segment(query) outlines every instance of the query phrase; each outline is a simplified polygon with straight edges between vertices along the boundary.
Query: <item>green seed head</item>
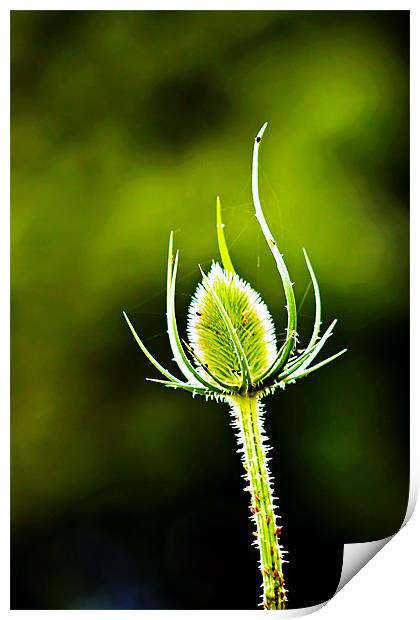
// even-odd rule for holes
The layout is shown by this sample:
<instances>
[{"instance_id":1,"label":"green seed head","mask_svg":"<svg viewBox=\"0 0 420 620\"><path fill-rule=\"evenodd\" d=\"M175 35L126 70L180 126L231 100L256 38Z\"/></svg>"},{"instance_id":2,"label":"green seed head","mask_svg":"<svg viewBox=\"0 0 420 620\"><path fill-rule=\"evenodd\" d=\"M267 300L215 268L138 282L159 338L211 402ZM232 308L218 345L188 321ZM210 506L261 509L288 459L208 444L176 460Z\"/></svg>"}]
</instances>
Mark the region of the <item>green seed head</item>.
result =
<instances>
[{"instance_id":1,"label":"green seed head","mask_svg":"<svg viewBox=\"0 0 420 620\"><path fill-rule=\"evenodd\" d=\"M213 374L226 383L236 386L242 385L242 373L238 358L237 349L226 328L226 324L215 300L217 296L232 324L243 350L252 381L266 371L276 358L276 341L273 321L266 305L255 290L235 273L222 268L216 261L206 278L198 286L188 311L188 333L190 344L197 357ZM198 368L203 372L202 366Z\"/></svg>"}]
</instances>

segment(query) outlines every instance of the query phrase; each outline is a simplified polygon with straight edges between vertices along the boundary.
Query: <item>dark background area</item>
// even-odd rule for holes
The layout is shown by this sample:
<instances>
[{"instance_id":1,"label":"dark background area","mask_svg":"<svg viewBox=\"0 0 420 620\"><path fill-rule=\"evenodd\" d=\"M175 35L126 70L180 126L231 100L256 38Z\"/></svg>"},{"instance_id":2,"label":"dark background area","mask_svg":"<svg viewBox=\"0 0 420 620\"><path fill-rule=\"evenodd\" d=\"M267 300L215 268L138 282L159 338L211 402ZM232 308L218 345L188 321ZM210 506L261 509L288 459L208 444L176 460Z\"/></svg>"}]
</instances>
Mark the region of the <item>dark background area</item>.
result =
<instances>
[{"instance_id":1,"label":"dark background area","mask_svg":"<svg viewBox=\"0 0 420 620\"><path fill-rule=\"evenodd\" d=\"M348 346L348 353L333 364L266 400L266 430L273 448L271 465L283 526L282 543L289 553L285 570L290 608L317 604L333 594L340 578L343 543L379 539L396 532L404 519L408 492L408 302L409 12L381 11L177 12L13 11L11 17L12 97L12 435L12 587L12 609L249 609L259 603L260 581L241 469L227 407L145 381L158 375L139 351L121 315L124 308L159 361L171 366L164 322L166 252L170 229L181 252L176 312L183 332L190 296L199 280L198 263L206 269L217 255L214 197L221 195L227 237L238 272L260 292L273 314L280 337L285 327L284 298L274 263L252 215L250 172L253 136L265 120L269 121L261 155L262 195L266 214L296 285L301 343L307 342L313 323L313 295L304 296L309 280L300 247L307 248L321 287L325 328L334 317L340 319L324 356Z\"/></svg>"}]
</instances>

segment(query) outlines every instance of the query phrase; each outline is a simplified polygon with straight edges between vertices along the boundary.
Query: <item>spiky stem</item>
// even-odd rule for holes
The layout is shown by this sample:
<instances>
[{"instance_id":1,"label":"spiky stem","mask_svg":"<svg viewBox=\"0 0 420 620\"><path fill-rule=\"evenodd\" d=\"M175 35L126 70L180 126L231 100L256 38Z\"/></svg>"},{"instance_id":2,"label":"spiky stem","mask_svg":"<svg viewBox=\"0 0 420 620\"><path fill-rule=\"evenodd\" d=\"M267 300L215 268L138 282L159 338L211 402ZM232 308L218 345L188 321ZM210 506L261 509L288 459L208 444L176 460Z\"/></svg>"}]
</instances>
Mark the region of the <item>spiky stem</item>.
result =
<instances>
[{"instance_id":1,"label":"spiky stem","mask_svg":"<svg viewBox=\"0 0 420 620\"><path fill-rule=\"evenodd\" d=\"M237 431L237 437L239 448L238 452L242 453L242 460L246 473L244 477L248 483L247 489L251 494L250 512L258 530L254 533L260 553L260 568L263 580L263 599L262 604L265 609L277 610L285 609L287 599L282 567L282 552L278 542L278 538L281 528L277 526L275 516L270 474L267 463L267 455L268 448L263 426L263 413L261 404L257 395L240 395L229 397L232 408L233 425Z\"/></svg>"}]
</instances>

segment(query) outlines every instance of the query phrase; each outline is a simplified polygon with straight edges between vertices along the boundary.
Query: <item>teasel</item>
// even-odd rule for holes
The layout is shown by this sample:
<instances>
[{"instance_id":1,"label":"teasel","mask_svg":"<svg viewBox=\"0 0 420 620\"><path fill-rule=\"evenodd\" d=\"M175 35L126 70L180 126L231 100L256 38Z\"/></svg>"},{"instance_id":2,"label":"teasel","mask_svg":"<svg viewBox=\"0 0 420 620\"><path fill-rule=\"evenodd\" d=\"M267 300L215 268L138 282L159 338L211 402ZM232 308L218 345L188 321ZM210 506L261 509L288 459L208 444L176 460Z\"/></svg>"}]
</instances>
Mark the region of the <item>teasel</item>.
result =
<instances>
[{"instance_id":1,"label":"teasel","mask_svg":"<svg viewBox=\"0 0 420 620\"><path fill-rule=\"evenodd\" d=\"M300 354L296 348L298 342L296 301L291 280L282 255L264 217L259 196L258 161L260 145L267 123L258 132L254 142L252 165L252 193L256 217L276 263L286 298L287 325L284 343L278 347L274 324L267 306L256 291L236 273L227 246L221 214L220 201L217 197L217 236L222 265L214 261L208 275L200 268L202 278L189 307L187 328L188 342L180 340L175 311L176 276L178 268L179 252L174 253L172 231L170 235L167 269L167 329L174 360L184 378L177 378L156 360L139 337L125 312L124 316L141 350L165 379L148 379L174 389L182 389L209 399L225 402L230 406L232 425L235 429L250 497L250 513L256 529L254 543L259 549L263 592L261 605L268 610L286 609L287 593L283 570L285 551L279 541L282 527L278 523L275 500L267 455L269 449L263 425L263 397L303 378L339 357L346 349L318 363L312 364L334 330L335 319L321 337L321 297L315 274L305 248L303 252L315 295L315 318L312 334L306 347Z\"/></svg>"}]
</instances>

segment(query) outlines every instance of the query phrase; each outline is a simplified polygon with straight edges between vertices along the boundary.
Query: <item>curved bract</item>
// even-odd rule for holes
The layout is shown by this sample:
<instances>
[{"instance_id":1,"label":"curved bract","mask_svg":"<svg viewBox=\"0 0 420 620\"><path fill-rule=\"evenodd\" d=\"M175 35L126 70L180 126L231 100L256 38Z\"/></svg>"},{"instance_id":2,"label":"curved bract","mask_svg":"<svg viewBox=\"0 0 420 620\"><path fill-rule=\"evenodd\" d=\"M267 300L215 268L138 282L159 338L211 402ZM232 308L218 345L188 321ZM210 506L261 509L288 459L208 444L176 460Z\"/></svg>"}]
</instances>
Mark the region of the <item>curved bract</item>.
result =
<instances>
[{"instance_id":1,"label":"curved bract","mask_svg":"<svg viewBox=\"0 0 420 620\"><path fill-rule=\"evenodd\" d=\"M277 347L273 321L267 306L256 291L235 272L224 233L220 201L217 197L217 236L222 265L214 261L208 274L203 274L188 311L188 343L183 342L179 336L175 312L175 288L179 254L173 252L173 233L170 233L167 275L167 319L169 340L174 360L183 376L180 380L158 363L142 342L125 313L125 317L134 336L143 352L166 380L151 379L169 387L184 389L198 395L226 398L236 394L262 394L271 392L308 375L344 353L345 349L315 365L311 365L332 333L336 320L331 324L322 337L319 336L321 323L321 297L316 277L305 248L303 252L313 287L315 299L315 314L313 331L309 343L300 355L294 355L298 335L296 304L293 287L285 262L263 213L259 193L258 163L260 147L267 123L257 133L254 143L252 166L252 193L256 217L275 261L285 295L287 314L286 338L282 346Z\"/></svg>"}]
</instances>

